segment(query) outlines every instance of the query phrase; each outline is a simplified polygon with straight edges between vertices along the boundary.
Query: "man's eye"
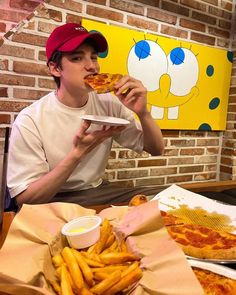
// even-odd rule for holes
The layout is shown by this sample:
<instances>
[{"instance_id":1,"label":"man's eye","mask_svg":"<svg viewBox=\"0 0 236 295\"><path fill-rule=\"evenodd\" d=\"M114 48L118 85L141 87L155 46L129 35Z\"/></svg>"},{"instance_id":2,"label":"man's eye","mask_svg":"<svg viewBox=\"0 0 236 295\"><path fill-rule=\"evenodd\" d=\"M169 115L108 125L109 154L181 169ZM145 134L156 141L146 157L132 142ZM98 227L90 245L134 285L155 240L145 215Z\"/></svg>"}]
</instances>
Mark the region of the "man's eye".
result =
<instances>
[{"instance_id":1,"label":"man's eye","mask_svg":"<svg viewBox=\"0 0 236 295\"><path fill-rule=\"evenodd\" d=\"M81 57L77 56L75 57L74 57L70 60L75 61L80 61L81 59Z\"/></svg>"}]
</instances>

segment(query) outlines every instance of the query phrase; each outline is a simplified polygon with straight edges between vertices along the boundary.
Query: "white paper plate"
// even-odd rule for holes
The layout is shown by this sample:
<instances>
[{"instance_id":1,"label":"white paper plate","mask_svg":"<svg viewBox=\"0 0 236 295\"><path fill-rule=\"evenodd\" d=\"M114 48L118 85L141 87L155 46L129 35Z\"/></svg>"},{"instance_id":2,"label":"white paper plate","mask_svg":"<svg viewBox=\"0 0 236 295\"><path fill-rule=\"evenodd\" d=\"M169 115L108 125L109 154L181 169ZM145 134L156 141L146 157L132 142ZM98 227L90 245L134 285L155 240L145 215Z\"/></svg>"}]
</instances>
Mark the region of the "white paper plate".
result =
<instances>
[{"instance_id":1,"label":"white paper plate","mask_svg":"<svg viewBox=\"0 0 236 295\"><path fill-rule=\"evenodd\" d=\"M236 264L236 259L227 260L221 259L212 259L208 258L204 259L205 258L199 258L186 255L187 258L190 259L206 263L208 262L212 263L221 264L227 265L225 264Z\"/></svg>"},{"instance_id":2,"label":"white paper plate","mask_svg":"<svg viewBox=\"0 0 236 295\"><path fill-rule=\"evenodd\" d=\"M81 115L81 119L92 121L92 123L95 123L101 125L118 126L125 126L131 123L128 120L120 118L108 116L104 116L90 115L83 115L82 117Z\"/></svg>"},{"instance_id":3,"label":"white paper plate","mask_svg":"<svg viewBox=\"0 0 236 295\"><path fill-rule=\"evenodd\" d=\"M208 270L223 276L236 280L236 270L232 269L231 268L216 264L207 262L200 261L188 259L189 264L194 267L197 267L203 269Z\"/></svg>"}]
</instances>

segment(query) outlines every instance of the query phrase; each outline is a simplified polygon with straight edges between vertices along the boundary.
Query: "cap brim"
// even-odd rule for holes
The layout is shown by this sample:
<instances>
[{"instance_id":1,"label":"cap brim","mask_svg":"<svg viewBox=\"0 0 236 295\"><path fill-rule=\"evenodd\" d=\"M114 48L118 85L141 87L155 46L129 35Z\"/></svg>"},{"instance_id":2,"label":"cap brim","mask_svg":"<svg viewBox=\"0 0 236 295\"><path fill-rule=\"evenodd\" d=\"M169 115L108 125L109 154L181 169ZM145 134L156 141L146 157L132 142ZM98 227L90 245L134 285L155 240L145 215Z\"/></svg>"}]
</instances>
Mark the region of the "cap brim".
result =
<instances>
[{"instance_id":1,"label":"cap brim","mask_svg":"<svg viewBox=\"0 0 236 295\"><path fill-rule=\"evenodd\" d=\"M98 33L87 33L89 34L85 34L78 36L77 36L71 39L57 49L58 51L65 52L69 52L73 51L78 47L87 39L91 39L95 42L97 51L100 52L104 52L107 50L108 46L107 42L105 38L102 34Z\"/></svg>"}]
</instances>

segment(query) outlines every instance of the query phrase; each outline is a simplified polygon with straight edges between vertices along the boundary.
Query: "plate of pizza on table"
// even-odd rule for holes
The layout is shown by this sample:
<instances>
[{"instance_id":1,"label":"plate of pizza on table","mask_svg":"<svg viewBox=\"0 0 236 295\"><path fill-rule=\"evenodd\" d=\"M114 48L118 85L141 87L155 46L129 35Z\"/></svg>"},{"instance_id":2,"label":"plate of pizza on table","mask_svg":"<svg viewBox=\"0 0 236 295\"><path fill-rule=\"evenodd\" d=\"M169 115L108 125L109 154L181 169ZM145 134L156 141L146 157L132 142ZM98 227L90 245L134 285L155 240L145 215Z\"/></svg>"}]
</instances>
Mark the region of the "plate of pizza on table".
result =
<instances>
[{"instance_id":1,"label":"plate of pizza on table","mask_svg":"<svg viewBox=\"0 0 236 295\"><path fill-rule=\"evenodd\" d=\"M205 294L210 295L229 295L236 294L236 271L231 269L231 268L216 264L193 260L188 260L189 263L194 273L199 281L201 285L204 290Z\"/></svg>"},{"instance_id":2,"label":"plate of pizza on table","mask_svg":"<svg viewBox=\"0 0 236 295\"><path fill-rule=\"evenodd\" d=\"M187 257L197 260L201 260L211 262L225 264L229 263L231 264L236 263L236 206L223 204L210 199L177 186L178 185L173 185L158 194L153 199L159 199L159 206L164 223L169 234L179 245Z\"/></svg>"}]
</instances>

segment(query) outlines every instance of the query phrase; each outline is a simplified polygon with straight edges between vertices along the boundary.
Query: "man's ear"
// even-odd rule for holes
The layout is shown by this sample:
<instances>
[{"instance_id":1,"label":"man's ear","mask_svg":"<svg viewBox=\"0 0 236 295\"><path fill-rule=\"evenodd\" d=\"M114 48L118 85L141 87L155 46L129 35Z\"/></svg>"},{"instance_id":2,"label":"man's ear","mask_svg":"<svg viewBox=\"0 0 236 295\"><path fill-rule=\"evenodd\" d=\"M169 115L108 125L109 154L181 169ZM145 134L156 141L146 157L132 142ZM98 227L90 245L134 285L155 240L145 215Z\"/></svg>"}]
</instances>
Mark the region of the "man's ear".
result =
<instances>
[{"instance_id":1,"label":"man's ear","mask_svg":"<svg viewBox=\"0 0 236 295\"><path fill-rule=\"evenodd\" d=\"M48 67L51 74L52 75L56 77L60 77L61 75L61 68L57 66L55 62L51 61L48 63Z\"/></svg>"}]
</instances>

